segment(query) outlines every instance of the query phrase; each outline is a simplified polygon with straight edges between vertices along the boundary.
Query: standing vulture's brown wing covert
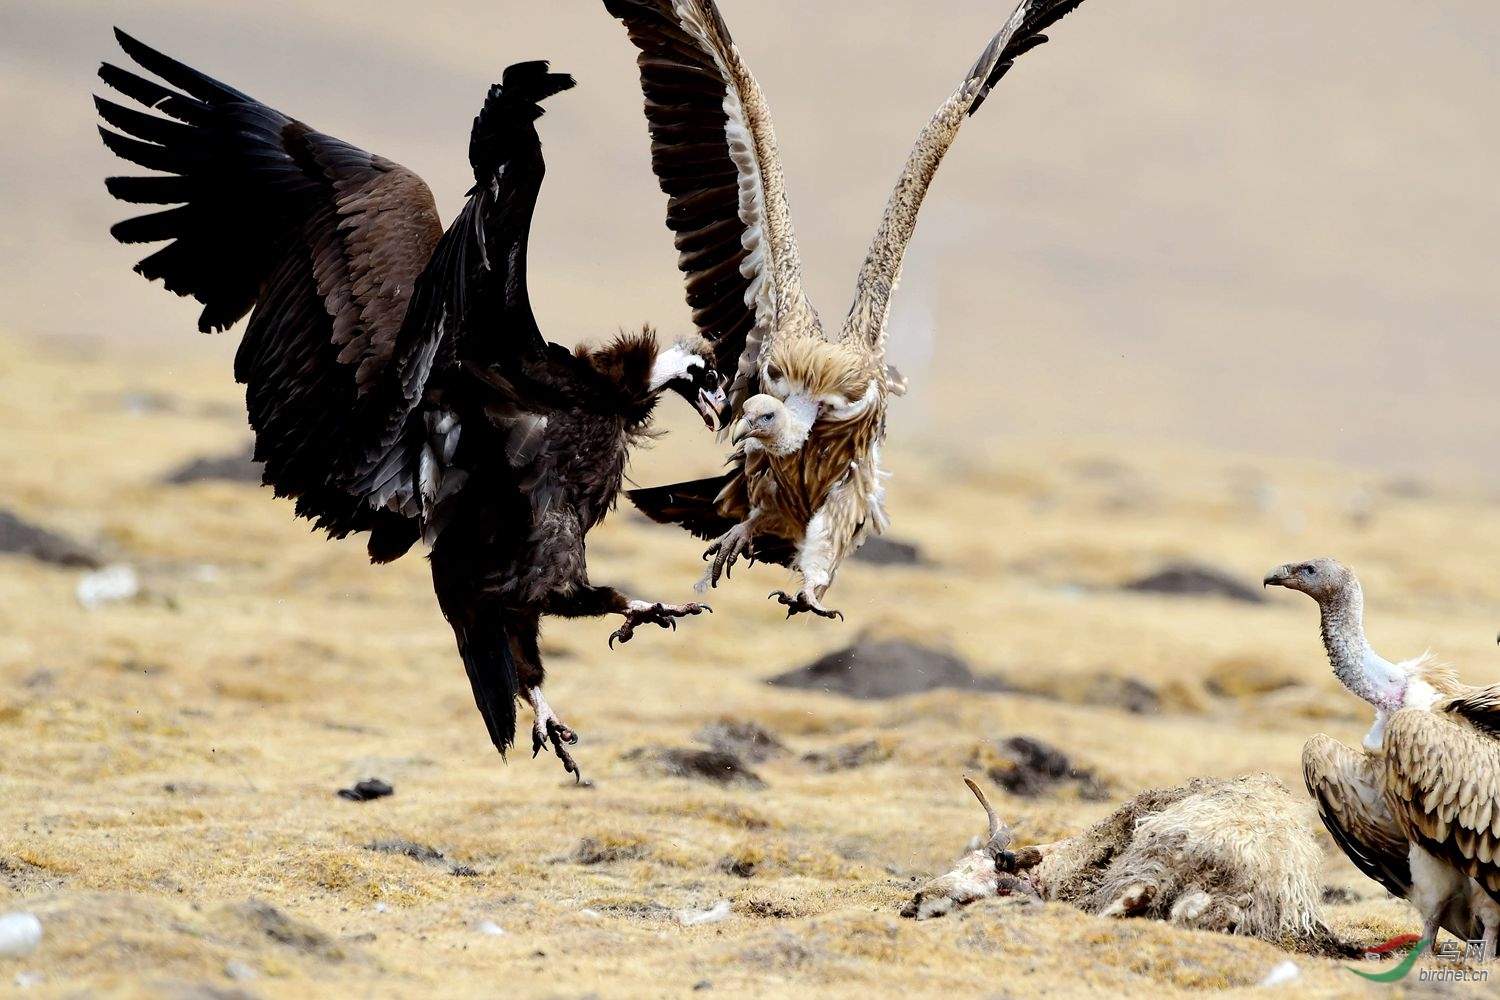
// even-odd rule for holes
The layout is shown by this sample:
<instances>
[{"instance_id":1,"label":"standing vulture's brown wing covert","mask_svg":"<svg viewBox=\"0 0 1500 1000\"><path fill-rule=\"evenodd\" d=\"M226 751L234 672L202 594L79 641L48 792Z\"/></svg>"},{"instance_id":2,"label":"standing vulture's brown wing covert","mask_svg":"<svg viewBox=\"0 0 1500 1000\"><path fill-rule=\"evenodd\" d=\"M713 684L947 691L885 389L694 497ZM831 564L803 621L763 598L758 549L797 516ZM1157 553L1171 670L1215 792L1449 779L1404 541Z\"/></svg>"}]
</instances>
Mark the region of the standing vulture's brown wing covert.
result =
<instances>
[{"instance_id":1,"label":"standing vulture's brown wing covert","mask_svg":"<svg viewBox=\"0 0 1500 1000\"><path fill-rule=\"evenodd\" d=\"M572 352L543 340L531 311L526 284L526 241L545 168L535 124L543 100L574 84L535 61L509 66L474 121L469 150L476 183L458 217L444 233L427 185L407 169L299 122L116 31L123 51L154 79L105 63L99 77L141 108L95 97L104 142L116 155L158 174L107 179L108 190L124 202L167 207L117 224L111 233L123 243L167 242L135 267L143 276L202 303L200 330L224 330L250 313L235 361L266 482L333 537L369 530L369 553L376 563L400 557L420 538L430 545L435 591L455 633L480 712L502 754L514 741L516 695L525 696L536 712L533 751L549 743L571 772L577 769L562 744L577 739L540 696L543 671L536 639L541 615L624 614L623 640L643 621L666 625L702 606L649 604L588 582L583 537L609 510L619 489L630 442L644 430L660 391L670 388L696 404L711 425L724 399L715 373L696 344L659 348L651 331L621 336L601 349Z\"/></svg>"}]
</instances>

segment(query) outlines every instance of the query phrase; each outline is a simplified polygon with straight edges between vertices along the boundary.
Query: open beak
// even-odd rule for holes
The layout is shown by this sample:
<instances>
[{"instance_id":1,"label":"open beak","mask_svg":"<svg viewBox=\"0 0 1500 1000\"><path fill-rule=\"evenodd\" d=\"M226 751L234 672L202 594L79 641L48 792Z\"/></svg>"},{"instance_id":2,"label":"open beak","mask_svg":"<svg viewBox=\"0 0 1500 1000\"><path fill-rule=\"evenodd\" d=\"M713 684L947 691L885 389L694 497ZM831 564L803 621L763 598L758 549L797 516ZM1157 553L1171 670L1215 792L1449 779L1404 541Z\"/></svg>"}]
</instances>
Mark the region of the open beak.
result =
<instances>
[{"instance_id":1,"label":"open beak","mask_svg":"<svg viewBox=\"0 0 1500 1000\"><path fill-rule=\"evenodd\" d=\"M707 428L711 430L720 429L724 426L727 406L727 396L721 386L711 391L699 388L695 405L702 416Z\"/></svg>"}]
</instances>

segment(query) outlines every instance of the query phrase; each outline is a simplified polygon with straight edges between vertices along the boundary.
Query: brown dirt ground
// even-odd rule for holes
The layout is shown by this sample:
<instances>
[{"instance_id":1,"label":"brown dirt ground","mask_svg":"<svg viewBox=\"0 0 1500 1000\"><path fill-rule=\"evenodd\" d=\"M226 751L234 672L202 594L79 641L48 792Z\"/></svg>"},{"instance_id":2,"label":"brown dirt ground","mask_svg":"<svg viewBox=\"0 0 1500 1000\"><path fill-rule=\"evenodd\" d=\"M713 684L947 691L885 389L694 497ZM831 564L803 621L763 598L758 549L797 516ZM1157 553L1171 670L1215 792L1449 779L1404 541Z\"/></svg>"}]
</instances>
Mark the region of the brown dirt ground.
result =
<instances>
[{"instance_id":1,"label":"brown dirt ground","mask_svg":"<svg viewBox=\"0 0 1500 1000\"><path fill-rule=\"evenodd\" d=\"M993 744L1020 733L1055 744L1108 785L1106 801L1084 801L1072 789L1030 801L990 792L1024 844L1075 832L1145 786L1265 768L1299 789L1298 748L1313 730L1357 740L1368 713L1336 687L1319 652L1312 604L1279 592L1266 604L1119 592L1118 585L1177 559L1197 559L1251 581L1282 560L1330 552L1354 564L1365 579L1373 642L1393 657L1432 647L1478 683L1495 680L1500 524L1492 494L1242 456L1001 441L982 455L898 446L889 456L894 534L921 545L928 563L911 567L847 566L832 595L849 622L785 621L763 595L786 582L782 570L755 566L713 596L717 613L607 651L603 620L548 625L549 696L583 737L575 751L593 785L575 787L551 758L500 760L489 746L419 557L372 569L357 543L326 543L264 489L233 483L159 486L159 475L198 455L238 448L246 436L224 340L177 355L8 340L0 351L0 503L137 567L146 593L139 600L85 612L73 598L82 571L0 556L0 908L37 912L47 936L33 957L0 961L3 990L18 973L41 977L27 996L260 996L684 995L697 988L772 996L892 993L1021 996L1237 994L1289 956L1268 944L1001 900L920 925L896 916L916 879L945 869L984 820L959 779ZM948 690L868 703L763 683L863 634L914 639L962 654L979 673L1057 692L1059 699ZM593 576L666 599L686 599L700 567L697 543L621 511L591 538ZM720 718L756 721L793 752L754 765L764 788L661 777L629 753L643 746L690 746L698 729ZM1414 912L1357 874L1321 831L1328 884L1354 894L1326 911L1337 932L1370 944L1414 929ZM671 436L636 462L640 482L713 467L715 450L681 413ZM1159 692L1166 710L1149 716L1069 700L1098 673L1136 679ZM1334 961L1299 957L1298 996L1355 996L1365 987ZM870 740L890 751L833 774L801 758ZM334 791L373 774L395 784L395 796L360 805ZM441 862L369 850L363 845L399 838L441 851ZM684 927L674 915L722 900L733 908L723 922Z\"/></svg>"}]
</instances>

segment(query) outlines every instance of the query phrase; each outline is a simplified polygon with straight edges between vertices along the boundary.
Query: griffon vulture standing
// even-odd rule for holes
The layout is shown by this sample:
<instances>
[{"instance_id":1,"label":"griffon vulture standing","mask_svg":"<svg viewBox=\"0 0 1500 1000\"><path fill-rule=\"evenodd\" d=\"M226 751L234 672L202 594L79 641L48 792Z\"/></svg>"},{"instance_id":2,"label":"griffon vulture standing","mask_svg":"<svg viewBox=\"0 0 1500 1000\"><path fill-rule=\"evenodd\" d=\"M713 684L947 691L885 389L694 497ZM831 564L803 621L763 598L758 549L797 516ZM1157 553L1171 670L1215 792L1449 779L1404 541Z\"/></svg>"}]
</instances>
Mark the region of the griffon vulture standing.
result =
<instances>
[{"instance_id":1,"label":"griffon vulture standing","mask_svg":"<svg viewBox=\"0 0 1500 1000\"><path fill-rule=\"evenodd\" d=\"M802 290L800 254L790 217L770 112L712 0L604 0L607 10L625 24L636 47L655 172L668 201L667 223L673 231L695 325L715 346L715 366L734 375L729 397L741 419L728 474L711 479L631 492L631 500L652 519L680 524L699 537L715 540L705 555L715 557L703 583L715 584L740 555L790 566L803 578L795 596L774 593L793 612L837 615L820 603L843 560L887 523L878 448L884 437L888 394L904 392L904 383L884 362L889 304L924 195L965 118L973 114L1019 55L1047 40L1041 32L1083 0L1024 0L917 137L856 280L854 299L840 332L831 337Z\"/></svg>"},{"instance_id":2,"label":"griffon vulture standing","mask_svg":"<svg viewBox=\"0 0 1500 1000\"><path fill-rule=\"evenodd\" d=\"M514 742L518 694L534 708L533 753L549 743L570 773L578 769L563 745L577 740L543 699L538 634L540 616L625 616L613 637L628 641L635 626L700 613L704 605L643 602L589 582L583 541L617 497L630 443L644 431L660 392L671 388L695 404L712 427L725 402L706 344L661 347L649 330L575 353L543 340L531 311L525 279L529 226L545 168L534 122L543 112L538 102L574 85L543 62L517 63L490 91L471 131L470 156L476 182L460 215L444 233L428 186L410 171L305 125L116 31L125 54L165 84L105 63L100 79L142 108L95 98L107 147L157 175L108 178L108 191L125 202L171 207L121 222L111 232L122 243L168 242L135 266L138 272L202 303L201 331L224 330L250 312L235 361L266 482L333 538L368 530L371 561L393 561L421 538L429 545L433 582L494 744L503 754Z\"/></svg>"},{"instance_id":3,"label":"griffon vulture standing","mask_svg":"<svg viewBox=\"0 0 1500 1000\"><path fill-rule=\"evenodd\" d=\"M1332 559L1322 558L1277 567L1263 581L1310 595L1320 606L1322 639L1335 675L1351 691L1376 708L1376 720L1359 752L1319 733L1306 742L1303 754L1304 776L1325 825L1346 854L1366 874L1416 906L1423 918L1422 938L1434 940L1440 925L1469 941L1482 933L1486 956L1493 958L1500 929L1500 685L1476 688L1460 684L1454 672L1424 656L1394 664L1374 652L1363 633L1363 592L1352 570Z\"/></svg>"}]
</instances>

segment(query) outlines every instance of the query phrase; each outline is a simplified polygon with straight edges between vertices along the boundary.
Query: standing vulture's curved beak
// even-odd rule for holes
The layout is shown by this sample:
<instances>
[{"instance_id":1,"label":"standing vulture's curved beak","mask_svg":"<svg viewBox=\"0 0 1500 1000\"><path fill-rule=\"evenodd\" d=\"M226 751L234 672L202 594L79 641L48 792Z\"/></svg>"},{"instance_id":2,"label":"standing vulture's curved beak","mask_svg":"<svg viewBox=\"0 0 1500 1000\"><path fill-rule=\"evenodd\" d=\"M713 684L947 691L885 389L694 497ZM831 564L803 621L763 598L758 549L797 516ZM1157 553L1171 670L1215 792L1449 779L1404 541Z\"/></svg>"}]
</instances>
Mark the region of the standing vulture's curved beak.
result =
<instances>
[{"instance_id":1,"label":"standing vulture's curved beak","mask_svg":"<svg viewBox=\"0 0 1500 1000\"><path fill-rule=\"evenodd\" d=\"M1273 569L1266 574L1263 580L1263 588L1273 585L1280 586L1284 586L1287 579L1290 574L1290 570L1288 565L1282 565Z\"/></svg>"}]
</instances>

